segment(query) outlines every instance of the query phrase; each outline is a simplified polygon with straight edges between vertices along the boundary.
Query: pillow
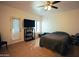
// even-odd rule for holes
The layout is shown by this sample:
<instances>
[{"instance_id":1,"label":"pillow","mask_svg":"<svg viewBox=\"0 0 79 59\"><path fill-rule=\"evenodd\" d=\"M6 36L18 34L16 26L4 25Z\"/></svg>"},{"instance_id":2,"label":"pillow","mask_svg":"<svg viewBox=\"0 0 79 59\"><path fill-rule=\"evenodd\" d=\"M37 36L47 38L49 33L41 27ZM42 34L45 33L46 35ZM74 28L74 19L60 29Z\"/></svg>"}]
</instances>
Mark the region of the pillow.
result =
<instances>
[{"instance_id":1,"label":"pillow","mask_svg":"<svg viewBox=\"0 0 79 59\"><path fill-rule=\"evenodd\" d=\"M53 32L53 34L57 34L64 35L68 35L69 37L69 34L65 32L59 31L55 31L57 32Z\"/></svg>"}]
</instances>

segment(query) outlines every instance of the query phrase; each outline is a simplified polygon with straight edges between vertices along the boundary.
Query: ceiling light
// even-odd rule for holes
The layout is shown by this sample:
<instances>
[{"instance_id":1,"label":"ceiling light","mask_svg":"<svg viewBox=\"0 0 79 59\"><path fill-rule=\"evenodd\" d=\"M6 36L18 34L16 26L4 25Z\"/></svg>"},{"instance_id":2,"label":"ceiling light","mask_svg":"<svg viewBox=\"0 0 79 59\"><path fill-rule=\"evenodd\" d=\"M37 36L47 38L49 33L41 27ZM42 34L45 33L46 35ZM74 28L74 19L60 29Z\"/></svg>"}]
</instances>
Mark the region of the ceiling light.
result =
<instances>
[{"instance_id":1,"label":"ceiling light","mask_svg":"<svg viewBox=\"0 0 79 59\"><path fill-rule=\"evenodd\" d=\"M48 10L51 10L51 6L48 6Z\"/></svg>"},{"instance_id":2,"label":"ceiling light","mask_svg":"<svg viewBox=\"0 0 79 59\"><path fill-rule=\"evenodd\" d=\"M45 6L44 9L47 10L51 10L51 6Z\"/></svg>"}]
</instances>

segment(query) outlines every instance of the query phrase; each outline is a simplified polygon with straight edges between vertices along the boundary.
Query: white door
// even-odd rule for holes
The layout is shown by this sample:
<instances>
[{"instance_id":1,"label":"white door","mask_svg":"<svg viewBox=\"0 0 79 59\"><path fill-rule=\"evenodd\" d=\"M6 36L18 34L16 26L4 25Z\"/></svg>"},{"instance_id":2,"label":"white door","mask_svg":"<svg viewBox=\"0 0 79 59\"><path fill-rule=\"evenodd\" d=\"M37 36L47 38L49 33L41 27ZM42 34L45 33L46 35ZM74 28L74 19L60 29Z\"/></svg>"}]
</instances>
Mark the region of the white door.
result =
<instances>
[{"instance_id":1,"label":"white door","mask_svg":"<svg viewBox=\"0 0 79 59\"><path fill-rule=\"evenodd\" d=\"M12 27L11 25L12 31L11 29L12 35L12 40L16 40L20 39L20 22L19 18L12 18Z\"/></svg>"}]
</instances>

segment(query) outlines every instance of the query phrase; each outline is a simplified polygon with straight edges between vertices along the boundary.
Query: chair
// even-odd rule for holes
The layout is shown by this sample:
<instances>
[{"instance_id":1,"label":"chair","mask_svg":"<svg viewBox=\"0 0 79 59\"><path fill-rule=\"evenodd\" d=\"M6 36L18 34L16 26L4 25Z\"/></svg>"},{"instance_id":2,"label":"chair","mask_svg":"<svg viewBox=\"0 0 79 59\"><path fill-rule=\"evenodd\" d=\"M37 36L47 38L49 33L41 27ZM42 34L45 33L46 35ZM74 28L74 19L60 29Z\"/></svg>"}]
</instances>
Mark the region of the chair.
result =
<instances>
[{"instance_id":1,"label":"chair","mask_svg":"<svg viewBox=\"0 0 79 59\"><path fill-rule=\"evenodd\" d=\"M5 44L6 47L7 49L7 41L2 41L1 38L1 34L0 37L0 51L2 49Z\"/></svg>"}]
</instances>

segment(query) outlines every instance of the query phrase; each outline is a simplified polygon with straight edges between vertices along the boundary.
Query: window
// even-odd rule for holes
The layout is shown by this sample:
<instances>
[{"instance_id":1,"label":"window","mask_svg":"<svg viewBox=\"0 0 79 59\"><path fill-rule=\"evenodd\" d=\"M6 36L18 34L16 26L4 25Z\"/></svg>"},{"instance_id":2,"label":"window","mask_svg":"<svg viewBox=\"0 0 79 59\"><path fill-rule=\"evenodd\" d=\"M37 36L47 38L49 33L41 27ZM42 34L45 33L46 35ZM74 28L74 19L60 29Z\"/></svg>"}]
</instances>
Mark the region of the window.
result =
<instances>
[{"instance_id":1,"label":"window","mask_svg":"<svg viewBox=\"0 0 79 59\"><path fill-rule=\"evenodd\" d=\"M12 36L13 41L14 40L19 39L20 35L20 20L17 18L12 18L12 25L11 27L12 31L11 29Z\"/></svg>"},{"instance_id":2,"label":"window","mask_svg":"<svg viewBox=\"0 0 79 59\"><path fill-rule=\"evenodd\" d=\"M40 33L40 21L38 20L36 21L35 22L35 31L36 33Z\"/></svg>"}]
</instances>

